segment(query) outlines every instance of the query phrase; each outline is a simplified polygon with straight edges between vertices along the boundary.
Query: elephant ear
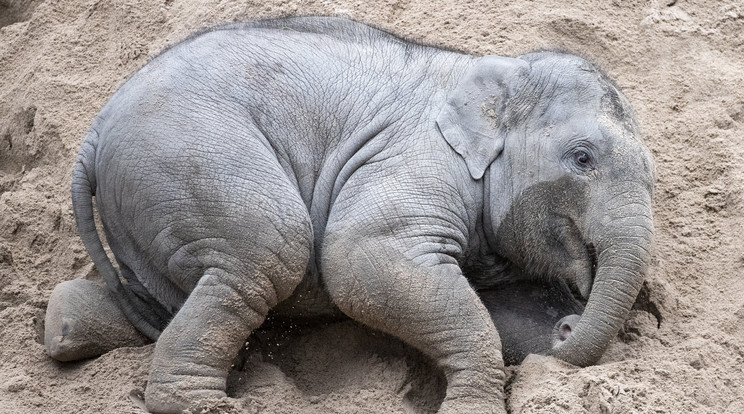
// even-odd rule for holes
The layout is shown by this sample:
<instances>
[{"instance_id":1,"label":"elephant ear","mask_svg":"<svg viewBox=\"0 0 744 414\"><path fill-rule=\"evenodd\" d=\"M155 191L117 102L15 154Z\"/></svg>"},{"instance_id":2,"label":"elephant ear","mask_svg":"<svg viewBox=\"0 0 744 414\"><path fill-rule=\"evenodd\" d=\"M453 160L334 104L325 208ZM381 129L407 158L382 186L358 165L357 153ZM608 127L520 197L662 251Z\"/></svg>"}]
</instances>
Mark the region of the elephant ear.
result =
<instances>
[{"instance_id":1,"label":"elephant ear","mask_svg":"<svg viewBox=\"0 0 744 414\"><path fill-rule=\"evenodd\" d=\"M477 180L481 178L488 167L503 150L507 127L503 123L508 101L515 86L520 84L519 77L525 75L529 70L529 64L521 59L492 56L486 56L477 59L471 68L467 70L448 98L437 117L436 122L441 133L453 149L463 157L473 179Z\"/></svg>"}]
</instances>

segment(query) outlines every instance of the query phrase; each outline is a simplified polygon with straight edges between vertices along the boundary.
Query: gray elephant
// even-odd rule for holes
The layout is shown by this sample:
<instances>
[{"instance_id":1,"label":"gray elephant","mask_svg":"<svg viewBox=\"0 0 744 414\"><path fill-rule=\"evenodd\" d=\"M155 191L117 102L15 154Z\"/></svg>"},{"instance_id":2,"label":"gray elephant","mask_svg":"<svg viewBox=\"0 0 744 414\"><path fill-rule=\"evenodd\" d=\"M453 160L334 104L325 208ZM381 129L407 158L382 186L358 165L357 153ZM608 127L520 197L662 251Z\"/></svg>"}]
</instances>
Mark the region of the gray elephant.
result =
<instances>
[{"instance_id":1,"label":"gray elephant","mask_svg":"<svg viewBox=\"0 0 744 414\"><path fill-rule=\"evenodd\" d=\"M477 57L408 42L386 32L345 19L306 17L231 24L201 32L164 51L131 77L100 112L84 140L73 171L72 202L82 240L111 293L90 295L93 284L76 280L59 286L49 301L45 341L52 358L77 359L138 338L133 328L157 342L144 398L150 411L170 413L197 406L202 399L224 397L229 366L250 333L261 325L270 310L303 315L345 315L405 341L431 357L444 371L448 388L439 413L504 413L504 367L498 330L476 291L502 285L516 274L564 281L588 300L582 316L573 316L548 353L581 367L596 362L619 329L642 284L652 242L653 165L624 96L596 66L571 54L543 51L512 58L492 56ZM105 254L94 220L92 195L120 275ZM114 331L107 327L121 323L118 308L132 325ZM106 329L106 333L86 342L83 336ZM94 311L84 298L98 302Z\"/></svg>"}]
</instances>

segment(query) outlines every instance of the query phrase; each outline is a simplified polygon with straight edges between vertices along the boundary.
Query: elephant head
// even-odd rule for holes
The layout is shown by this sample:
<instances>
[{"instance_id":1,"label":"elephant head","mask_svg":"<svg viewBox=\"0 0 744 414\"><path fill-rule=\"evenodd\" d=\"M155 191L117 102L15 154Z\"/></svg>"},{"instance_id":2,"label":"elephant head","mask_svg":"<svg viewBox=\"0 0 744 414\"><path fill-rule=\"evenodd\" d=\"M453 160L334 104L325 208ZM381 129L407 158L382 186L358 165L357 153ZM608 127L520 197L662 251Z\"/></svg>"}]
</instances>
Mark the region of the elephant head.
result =
<instances>
[{"instance_id":1,"label":"elephant head","mask_svg":"<svg viewBox=\"0 0 744 414\"><path fill-rule=\"evenodd\" d=\"M533 277L562 278L588 301L578 323L554 345L551 354L576 365L585 366L596 362L619 330L639 291L649 262L653 236L651 204L654 176L652 157L642 141L629 104L614 83L593 64L574 55L552 52L535 52L515 58L485 57L477 59L465 73L436 120L443 136L464 159L473 180L482 180L485 193L484 229L490 248L495 255Z\"/></svg>"}]
</instances>

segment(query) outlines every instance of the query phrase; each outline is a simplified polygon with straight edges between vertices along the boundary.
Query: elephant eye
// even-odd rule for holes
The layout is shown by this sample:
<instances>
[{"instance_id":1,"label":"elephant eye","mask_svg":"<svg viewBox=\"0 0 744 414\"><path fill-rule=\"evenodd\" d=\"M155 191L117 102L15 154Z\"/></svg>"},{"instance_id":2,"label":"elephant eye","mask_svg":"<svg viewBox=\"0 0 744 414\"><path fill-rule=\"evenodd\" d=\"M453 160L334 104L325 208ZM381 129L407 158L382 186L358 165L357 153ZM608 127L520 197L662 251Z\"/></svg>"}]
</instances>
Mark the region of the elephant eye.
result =
<instances>
[{"instance_id":1,"label":"elephant eye","mask_svg":"<svg viewBox=\"0 0 744 414\"><path fill-rule=\"evenodd\" d=\"M575 162L580 168L585 169L592 169L594 168L592 159L590 155L587 151L583 150L578 150L574 152L573 157Z\"/></svg>"},{"instance_id":2,"label":"elephant eye","mask_svg":"<svg viewBox=\"0 0 744 414\"><path fill-rule=\"evenodd\" d=\"M586 152L582 151L578 151L575 155L575 158L578 163L584 165L588 164L589 160L589 156Z\"/></svg>"}]
</instances>

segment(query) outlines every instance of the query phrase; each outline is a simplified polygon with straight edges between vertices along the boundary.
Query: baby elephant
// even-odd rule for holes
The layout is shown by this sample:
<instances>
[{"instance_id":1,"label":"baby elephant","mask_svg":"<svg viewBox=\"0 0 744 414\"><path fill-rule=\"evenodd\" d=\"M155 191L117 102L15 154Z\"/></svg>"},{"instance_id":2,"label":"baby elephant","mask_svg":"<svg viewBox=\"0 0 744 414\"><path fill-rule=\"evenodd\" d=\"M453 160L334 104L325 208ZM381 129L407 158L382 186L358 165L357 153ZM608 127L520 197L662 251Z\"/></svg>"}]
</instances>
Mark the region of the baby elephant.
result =
<instances>
[{"instance_id":1,"label":"baby elephant","mask_svg":"<svg viewBox=\"0 0 744 414\"><path fill-rule=\"evenodd\" d=\"M498 330L476 291L508 286L513 277L560 281L587 299L585 311L568 322L572 331L546 346L547 353L579 366L595 363L618 331L641 286L652 243L653 166L627 102L613 82L590 62L569 54L546 51L515 57L477 57L408 42L388 33L345 19L306 17L224 25L196 34L163 52L132 76L98 114L83 142L72 175L72 202L80 234L109 291L105 294L81 279L60 285L50 298L45 346L54 359L67 360L94 355L125 343L143 343L137 331L157 342L144 399L149 410L166 414L197 407L202 399L224 397L229 366L250 333L272 312L307 316L340 313L399 338L433 358L445 373L448 388L439 413L504 413L504 363ZM118 269L107 258L94 221L93 198ZM492 310L516 305L504 294Z\"/></svg>"}]
</instances>

